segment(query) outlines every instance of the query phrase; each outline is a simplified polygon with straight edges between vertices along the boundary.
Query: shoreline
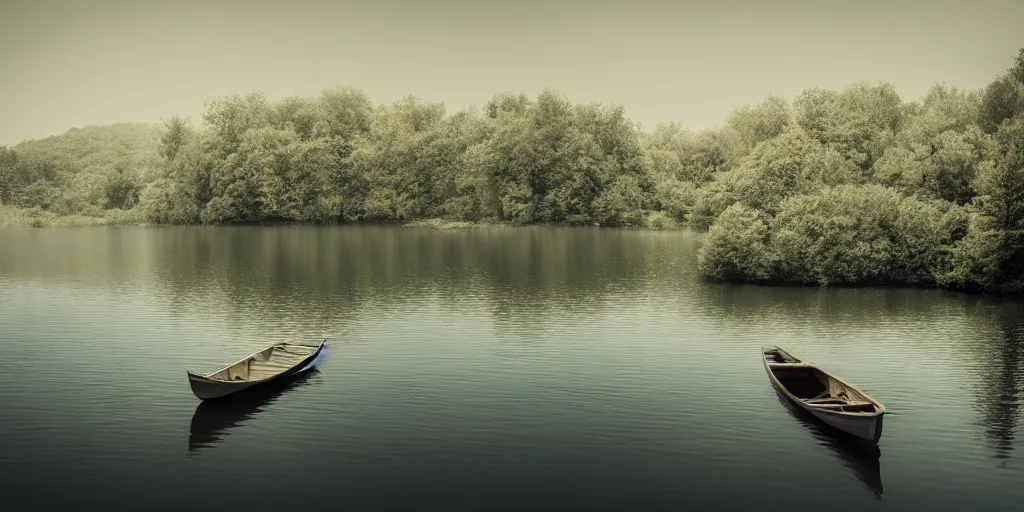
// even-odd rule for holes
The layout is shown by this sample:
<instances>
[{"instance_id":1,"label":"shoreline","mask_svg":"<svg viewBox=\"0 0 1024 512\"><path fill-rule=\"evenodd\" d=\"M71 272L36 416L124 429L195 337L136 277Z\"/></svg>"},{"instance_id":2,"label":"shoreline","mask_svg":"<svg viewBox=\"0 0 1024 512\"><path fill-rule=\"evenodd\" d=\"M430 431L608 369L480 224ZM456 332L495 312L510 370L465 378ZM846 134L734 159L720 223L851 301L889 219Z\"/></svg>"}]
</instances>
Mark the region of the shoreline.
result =
<instances>
[{"instance_id":1,"label":"shoreline","mask_svg":"<svg viewBox=\"0 0 1024 512\"><path fill-rule=\"evenodd\" d=\"M511 222L498 220L464 221L434 218L387 222L377 221L313 221L271 220L243 222L181 224L170 224L146 222L138 212L132 211L109 210L104 212L104 216L94 216L77 214L69 215L60 215L47 210L23 208L0 204L0 229L16 227L28 227L32 228L122 226L157 227L190 226L227 227L261 226L266 227L311 226L387 226L409 228L427 228L437 230L447 230L493 228L520 228L537 226L575 228L596 228L641 231L695 231L685 223L646 222L645 225L603 226L596 224L546 223L516 224Z\"/></svg>"},{"instance_id":2,"label":"shoreline","mask_svg":"<svg viewBox=\"0 0 1024 512\"><path fill-rule=\"evenodd\" d=\"M393 222L358 221L354 222L335 221L304 222L285 220L199 224L167 224L146 222L134 211L107 210L103 217L80 215L61 215L45 210L20 208L8 205L0 205L0 230L7 228L152 227L354 227L376 226L400 228L416 228L444 231L482 229L516 229L540 227L607 229L627 231L658 232L685 232L702 237L708 234L683 223L674 222L667 226L663 224L634 226L603 226L592 224L549 223L519 224L499 220L459 221L435 218ZM1024 298L1024 293L1009 291L1000 292L973 290L942 286L935 283L917 284L894 282L872 282L820 284L773 279L763 280L738 279L734 280L722 280L704 276L706 282L728 287L739 286L751 286L780 289L813 288L847 289L858 288L885 289L909 289L964 294L970 296L987 296L1007 299Z\"/></svg>"}]
</instances>

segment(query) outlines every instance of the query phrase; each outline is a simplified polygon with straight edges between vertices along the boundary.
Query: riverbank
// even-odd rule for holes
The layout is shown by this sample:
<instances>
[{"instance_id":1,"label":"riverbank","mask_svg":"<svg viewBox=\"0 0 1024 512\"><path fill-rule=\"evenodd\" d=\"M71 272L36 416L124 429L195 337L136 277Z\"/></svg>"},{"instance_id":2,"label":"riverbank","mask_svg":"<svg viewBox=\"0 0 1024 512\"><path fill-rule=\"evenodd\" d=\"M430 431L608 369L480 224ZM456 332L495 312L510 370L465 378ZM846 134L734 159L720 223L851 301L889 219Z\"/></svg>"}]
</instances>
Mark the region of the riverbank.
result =
<instances>
[{"instance_id":1,"label":"riverbank","mask_svg":"<svg viewBox=\"0 0 1024 512\"><path fill-rule=\"evenodd\" d=\"M108 225L144 224L141 219L131 213L118 210L111 210L105 213L103 217L77 214L71 215L59 215L53 212L36 208L22 208L6 205L0 207L0 228L11 227L74 227Z\"/></svg>"},{"instance_id":2,"label":"riverbank","mask_svg":"<svg viewBox=\"0 0 1024 512\"><path fill-rule=\"evenodd\" d=\"M34 227L38 228L55 227L122 226L144 226L153 224L145 221L141 213L134 209L126 211L114 209L105 211L102 216L79 215L63 215L37 208L23 208L7 205L0 205L0 228L9 227ZM210 225L239 225L374 225L381 224L398 226L444 230L505 227L521 227L521 225L499 220L487 220L472 222L433 218L386 223L364 222L319 222L269 221L249 223L236 222L214 223ZM642 226L614 227L616 229L675 231L688 229L686 225L676 222L661 212L654 212L647 216ZM580 227L580 225L560 224L549 224L554 226L567 227ZM600 227L598 223L592 226Z\"/></svg>"},{"instance_id":3,"label":"riverbank","mask_svg":"<svg viewBox=\"0 0 1024 512\"><path fill-rule=\"evenodd\" d=\"M964 286L950 275L949 265L940 265L926 278L910 281L896 278L884 279L869 272L852 279L831 279L826 277L764 271L756 280L742 270L750 262L774 262L773 268L785 260L791 266L806 266L818 261L805 254L803 260L791 253L788 258L772 243L765 244L765 238L746 239L742 226L750 225L746 221L730 226L728 222L719 225L709 233L672 221L661 214L650 214L643 225L610 227L613 231L686 231L699 236L698 251L698 269L704 279L726 285L746 284L769 288L827 287L832 288L901 288L941 290L976 295L1021 296L1022 287L1006 284L986 287ZM55 228L113 226L167 226L147 222L135 211L108 210L101 216L73 215L62 216L45 210L0 206L0 228L11 227ZM524 225L498 220L470 222L434 218L397 222L299 222L287 220L206 224L210 226L246 226L269 227L312 226L389 226L399 228L416 228L441 231L473 230L483 228L500 230L535 227L593 228L599 225L537 223ZM853 258L839 266L844 268L870 263ZM839 250L843 255L849 251Z\"/></svg>"},{"instance_id":4,"label":"riverbank","mask_svg":"<svg viewBox=\"0 0 1024 512\"><path fill-rule=\"evenodd\" d=\"M488 220L472 222L432 218L433 219L414 220L397 223L404 227L413 227L443 230L495 227L553 226L558 227L602 227L599 223L587 224L572 224L542 223L520 224L499 220ZM615 229L628 230L677 231L690 229L686 224L677 222L661 212L653 212L646 217L641 225L615 226L607 226Z\"/></svg>"}]
</instances>

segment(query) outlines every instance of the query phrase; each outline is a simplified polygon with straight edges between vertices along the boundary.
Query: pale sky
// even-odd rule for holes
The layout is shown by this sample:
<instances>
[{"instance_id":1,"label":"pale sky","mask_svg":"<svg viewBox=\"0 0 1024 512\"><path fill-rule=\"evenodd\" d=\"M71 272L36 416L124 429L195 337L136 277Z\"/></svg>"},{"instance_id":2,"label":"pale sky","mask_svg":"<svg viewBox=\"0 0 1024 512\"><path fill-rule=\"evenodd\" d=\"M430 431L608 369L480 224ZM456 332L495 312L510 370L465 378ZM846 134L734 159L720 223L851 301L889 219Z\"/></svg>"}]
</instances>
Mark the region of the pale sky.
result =
<instances>
[{"instance_id":1,"label":"pale sky","mask_svg":"<svg viewBox=\"0 0 1024 512\"><path fill-rule=\"evenodd\" d=\"M919 98L932 84L942 81L961 88L981 88L1010 66L1024 40L1024 0L839 0L717 0L711 1L579 0L318 0L241 1L147 0L2 0L0 18L0 146L61 133L71 128L122 121L156 122L178 113L198 121L206 98L259 90L274 99L290 95L314 96L333 86L352 86L365 90L377 104L389 103L409 94L446 103L450 112L485 102L496 93L506 91L534 94L547 87L559 90L576 102L623 103L629 116L648 130L661 121L676 121L696 130L719 126L733 108L776 94L790 99L809 86L840 89L857 82L892 82L907 100Z\"/></svg>"}]
</instances>

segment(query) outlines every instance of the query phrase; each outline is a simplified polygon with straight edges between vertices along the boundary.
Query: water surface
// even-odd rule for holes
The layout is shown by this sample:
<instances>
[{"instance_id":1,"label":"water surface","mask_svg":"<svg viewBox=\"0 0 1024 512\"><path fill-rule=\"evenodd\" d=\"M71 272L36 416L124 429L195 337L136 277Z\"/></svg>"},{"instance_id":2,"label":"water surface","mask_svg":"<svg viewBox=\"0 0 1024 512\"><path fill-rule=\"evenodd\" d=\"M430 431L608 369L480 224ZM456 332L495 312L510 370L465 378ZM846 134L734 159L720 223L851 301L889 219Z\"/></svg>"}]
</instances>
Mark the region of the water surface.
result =
<instances>
[{"instance_id":1,"label":"water surface","mask_svg":"<svg viewBox=\"0 0 1024 512\"><path fill-rule=\"evenodd\" d=\"M1024 369L1024 308L1019 301L912 289L725 287L701 282L696 272L697 237L689 233L556 228L452 230L368 227L0 229L0 482L6 501L44 508L93 506L155 510L275 510L294 506L356 510L411 509L676 510L690 508L785 510L820 506L833 510L1019 510L1024 500L1024 473L1018 449ZM787 408L774 394L761 365L759 346L776 344L852 382L887 405L885 429L877 450L852 444ZM189 391L184 370L211 371L274 341L313 343L328 337L332 350L317 372L222 405L199 402Z\"/></svg>"}]
</instances>

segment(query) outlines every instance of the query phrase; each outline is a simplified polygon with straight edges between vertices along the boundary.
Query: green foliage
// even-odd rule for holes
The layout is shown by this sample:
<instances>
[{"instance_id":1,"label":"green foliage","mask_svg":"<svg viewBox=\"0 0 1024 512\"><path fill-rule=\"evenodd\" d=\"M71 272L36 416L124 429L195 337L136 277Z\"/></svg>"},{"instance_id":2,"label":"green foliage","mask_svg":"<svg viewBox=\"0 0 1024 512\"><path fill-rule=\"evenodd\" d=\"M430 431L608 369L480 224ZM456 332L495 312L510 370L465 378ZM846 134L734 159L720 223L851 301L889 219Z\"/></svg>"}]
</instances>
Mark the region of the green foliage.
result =
<instances>
[{"instance_id":1,"label":"green foliage","mask_svg":"<svg viewBox=\"0 0 1024 512\"><path fill-rule=\"evenodd\" d=\"M898 135L901 141L923 143L947 131L963 132L975 127L981 104L982 96L980 92L959 90L954 87L942 84L936 84L928 92L919 104L913 103L913 112L904 112L905 122Z\"/></svg>"},{"instance_id":2,"label":"green foliage","mask_svg":"<svg viewBox=\"0 0 1024 512\"><path fill-rule=\"evenodd\" d=\"M53 209L57 204L59 200L59 190L55 184L46 178L42 178L34 181L20 190L19 194L15 196L13 204L25 208L37 207L47 210Z\"/></svg>"},{"instance_id":3,"label":"green foliage","mask_svg":"<svg viewBox=\"0 0 1024 512\"><path fill-rule=\"evenodd\" d=\"M218 159L226 159L237 153L244 140L245 134L251 130L270 126L274 111L265 95L256 91L245 96L241 96L236 94L208 101L202 117L211 134L209 147Z\"/></svg>"},{"instance_id":4,"label":"green foliage","mask_svg":"<svg viewBox=\"0 0 1024 512\"><path fill-rule=\"evenodd\" d=\"M1004 233L995 226L994 219L983 215L975 214L968 217L969 222L966 235L953 246L950 252L949 270L938 277L939 283L946 287L974 292L983 291L1002 291L1007 284L1013 287L1014 283L1006 283L1002 280L1004 263L1003 255Z\"/></svg>"},{"instance_id":5,"label":"green foliage","mask_svg":"<svg viewBox=\"0 0 1024 512\"><path fill-rule=\"evenodd\" d=\"M1024 48L1019 50L1019 51L1014 64L1009 73L1011 77L1019 83L1024 85Z\"/></svg>"},{"instance_id":6,"label":"green foliage","mask_svg":"<svg viewBox=\"0 0 1024 512\"><path fill-rule=\"evenodd\" d=\"M199 217L198 211L190 211L190 205L185 203L186 195L177 190L177 184L167 178L160 178L146 186L140 194L140 208L143 216L147 221L155 223L180 224L191 223Z\"/></svg>"},{"instance_id":7,"label":"green foliage","mask_svg":"<svg viewBox=\"0 0 1024 512\"><path fill-rule=\"evenodd\" d=\"M809 135L825 145L833 148L864 170L870 169L874 163L894 141L896 133L902 124L904 111L900 97L891 84L875 86L860 84L840 92L817 89L809 89L800 94L794 103L796 121Z\"/></svg>"},{"instance_id":8,"label":"green foliage","mask_svg":"<svg viewBox=\"0 0 1024 512\"><path fill-rule=\"evenodd\" d=\"M692 131L670 122L643 134L620 105L577 104L551 89L534 96L507 92L495 95L480 108L449 112L444 104L410 96L376 107L362 90L331 88L314 97L287 97L273 102L260 92L210 99L198 125L176 115L158 126L124 124L70 130L63 135L0 149L0 206L12 223L50 225L62 218L90 219L73 222L145 222L176 224L281 221L312 222L407 222L429 219L446 226L485 221L516 225L539 223L670 228L682 225L708 231L700 269L712 279L814 283L904 283L991 292L1024 291L1024 87L1024 49L1011 69L982 90L963 90L937 83L918 101L904 102L891 84L857 84L840 91L810 88L789 103L777 95L734 110L719 129Z\"/></svg>"},{"instance_id":9,"label":"green foliage","mask_svg":"<svg viewBox=\"0 0 1024 512\"><path fill-rule=\"evenodd\" d=\"M769 216L757 210L737 203L726 208L710 228L703 244L698 252L698 268L702 274L714 280L731 281L754 281L771 279L774 264L771 252L768 246L769 238Z\"/></svg>"},{"instance_id":10,"label":"green foliage","mask_svg":"<svg viewBox=\"0 0 1024 512\"><path fill-rule=\"evenodd\" d=\"M971 216L966 236L954 246L952 268L945 278L945 284L951 287L996 292L1018 292L1024 289L1024 197L1024 116L1018 116L1002 124L995 135L996 143L992 161L981 167L973 185L978 192L976 213Z\"/></svg>"},{"instance_id":11,"label":"green foliage","mask_svg":"<svg viewBox=\"0 0 1024 512\"><path fill-rule=\"evenodd\" d=\"M515 117L524 115L532 102L527 94L515 94L507 92L495 96L485 104L484 111L489 118L496 119L500 116L506 115L510 115Z\"/></svg>"},{"instance_id":12,"label":"green foliage","mask_svg":"<svg viewBox=\"0 0 1024 512\"><path fill-rule=\"evenodd\" d=\"M976 193L972 183L987 155L991 142L978 126L972 125L961 131L950 129L924 140L905 139L897 146L889 149L875 165L875 174L878 181L924 198L938 198L962 205L972 200Z\"/></svg>"},{"instance_id":13,"label":"green foliage","mask_svg":"<svg viewBox=\"0 0 1024 512\"><path fill-rule=\"evenodd\" d=\"M391 221L439 216L439 206L445 201L440 195L442 189L435 180L442 173L451 176L455 157L448 147L451 141L443 137L446 127L439 126L445 121L445 108L443 104L428 102L410 96L374 113L369 131L360 141L350 160L354 174L373 185L363 201L361 209L366 220Z\"/></svg>"},{"instance_id":14,"label":"green foliage","mask_svg":"<svg viewBox=\"0 0 1024 512\"><path fill-rule=\"evenodd\" d=\"M663 212L651 212L644 221L643 225L646 229L659 230L666 230L677 229L679 225L676 221Z\"/></svg>"},{"instance_id":15,"label":"green foliage","mask_svg":"<svg viewBox=\"0 0 1024 512\"><path fill-rule=\"evenodd\" d=\"M141 187L139 186L138 179L132 172L123 168L119 168L114 173L109 176L104 188L104 192L107 208L126 210L132 208L137 203Z\"/></svg>"},{"instance_id":16,"label":"green foliage","mask_svg":"<svg viewBox=\"0 0 1024 512\"><path fill-rule=\"evenodd\" d=\"M731 206L743 200L742 191L746 185L743 174L736 172L723 172L716 176L714 180L697 190L691 213L687 216L689 224L698 230L707 230L714 223L718 216Z\"/></svg>"},{"instance_id":17,"label":"green foliage","mask_svg":"<svg viewBox=\"0 0 1024 512\"><path fill-rule=\"evenodd\" d=\"M60 215L86 214L99 217L105 209L116 208L130 209L137 202L139 194L146 181L158 174L159 161L157 133L153 126L141 124L124 123L107 126L73 129L62 135L39 140L27 141L9 149L0 149L0 202L29 209L38 208Z\"/></svg>"},{"instance_id":18,"label":"green foliage","mask_svg":"<svg viewBox=\"0 0 1024 512\"><path fill-rule=\"evenodd\" d=\"M642 223L646 210L653 207L653 185L638 128L625 117L622 106L574 105L564 96L553 91L544 91L532 102L524 103L521 98L505 96L492 100L488 107L493 128L491 135L474 153L472 161L477 165L482 187L495 200L486 202L496 206L496 217L515 224L544 223L634 225Z\"/></svg>"},{"instance_id":19,"label":"green foliage","mask_svg":"<svg viewBox=\"0 0 1024 512\"><path fill-rule=\"evenodd\" d=\"M712 247L702 252L701 271L715 279L746 280L772 280L824 284L842 284L874 282L929 284L934 282L933 272L940 263L940 248L944 233L941 213L934 205L901 195L897 190L876 185L852 185L846 184L786 198L774 218L741 204L730 206L716 221L709 231L707 243Z\"/></svg>"},{"instance_id":20,"label":"green foliage","mask_svg":"<svg viewBox=\"0 0 1024 512\"><path fill-rule=\"evenodd\" d=\"M146 221L158 223L189 224L200 222L202 211L212 198L211 177L215 167L215 161L206 149L207 145L202 134L195 134L184 142L171 161L164 164L164 175L147 184L140 195L140 206Z\"/></svg>"},{"instance_id":21,"label":"green foliage","mask_svg":"<svg viewBox=\"0 0 1024 512\"><path fill-rule=\"evenodd\" d=\"M726 126L737 133L749 150L758 144L772 139L780 135L793 125L795 120L786 100L777 96L768 96L762 103L756 106L745 106L734 111L726 121Z\"/></svg>"},{"instance_id":22,"label":"green foliage","mask_svg":"<svg viewBox=\"0 0 1024 512\"><path fill-rule=\"evenodd\" d=\"M652 175L658 180L673 179L701 184L712 180L716 174L728 170L736 164L747 150L741 134L730 128L716 131L689 132L676 123L660 124L652 132L644 137L643 143L652 167Z\"/></svg>"},{"instance_id":23,"label":"green foliage","mask_svg":"<svg viewBox=\"0 0 1024 512\"><path fill-rule=\"evenodd\" d=\"M13 201L13 194L17 187L18 183L15 183L18 163L18 152L0 145L0 206Z\"/></svg>"},{"instance_id":24,"label":"green foliage","mask_svg":"<svg viewBox=\"0 0 1024 512\"><path fill-rule=\"evenodd\" d=\"M701 266L703 274L715 279L817 283L901 283L1000 293L1024 291L1024 187L1024 49L1013 68L982 91L964 91L936 84L920 102L903 103L889 84L872 87L861 84L840 92L809 88L794 101L793 118L802 132L788 125L779 132L755 143L746 157L698 188L687 221L697 229L710 227ZM666 176L679 165L663 151L669 138L662 136L649 153L653 168ZM755 109L745 108L730 117L730 129L743 134L764 133L752 128ZM782 115L766 116L770 102L759 107L764 118L782 119ZM782 103L776 99L774 112L780 113ZM745 136L747 143L759 137ZM807 136L820 145L808 144Z\"/></svg>"},{"instance_id":25,"label":"green foliage","mask_svg":"<svg viewBox=\"0 0 1024 512\"><path fill-rule=\"evenodd\" d=\"M1009 76L1003 76L990 84L984 91L979 112L978 123L986 133L993 133L997 131L1002 122L1024 112L1024 84Z\"/></svg>"},{"instance_id":26,"label":"green foliage","mask_svg":"<svg viewBox=\"0 0 1024 512\"><path fill-rule=\"evenodd\" d=\"M656 208L664 212L671 218L678 222L683 222L687 221L696 204L698 197L698 188L694 183L687 181L679 181L673 177L658 183L655 188L655 200L657 204Z\"/></svg>"},{"instance_id":27,"label":"green foliage","mask_svg":"<svg viewBox=\"0 0 1024 512\"><path fill-rule=\"evenodd\" d=\"M758 145L735 172L739 175L739 192L747 205L773 215L777 210L780 202L787 196L811 191L818 187L860 181L860 174L855 167L830 148L826 148L799 129L792 129L775 138Z\"/></svg>"},{"instance_id":28,"label":"green foliage","mask_svg":"<svg viewBox=\"0 0 1024 512\"><path fill-rule=\"evenodd\" d=\"M172 116L165 124L163 128L163 132L160 137L160 146L159 150L160 156L168 160L173 160L181 148L192 136L192 128L187 120L179 116Z\"/></svg>"},{"instance_id":29,"label":"green foliage","mask_svg":"<svg viewBox=\"0 0 1024 512\"><path fill-rule=\"evenodd\" d=\"M995 135L996 145L992 165L984 166L976 179L975 186L979 194L979 207L982 213L994 218L999 228L1005 230L1024 230L1024 116L1019 116L1001 126Z\"/></svg>"},{"instance_id":30,"label":"green foliage","mask_svg":"<svg viewBox=\"0 0 1024 512\"><path fill-rule=\"evenodd\" d=\"M716 175L713 182L706 187L695 205L694 221L698 227L709 226L720 213L737 201L751 207L772 215L777 211L781 201L790 195L810 192L820 187L848 183L858 183L864 180L859 169L833 149L826 147L806 134L802 128L794 126L778 136L758 144L748 156L743 159L737 168Z\"/></svg>"}]
</instances>

